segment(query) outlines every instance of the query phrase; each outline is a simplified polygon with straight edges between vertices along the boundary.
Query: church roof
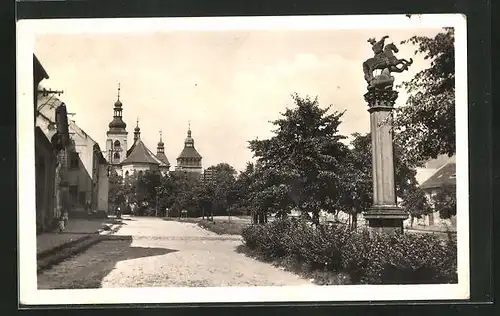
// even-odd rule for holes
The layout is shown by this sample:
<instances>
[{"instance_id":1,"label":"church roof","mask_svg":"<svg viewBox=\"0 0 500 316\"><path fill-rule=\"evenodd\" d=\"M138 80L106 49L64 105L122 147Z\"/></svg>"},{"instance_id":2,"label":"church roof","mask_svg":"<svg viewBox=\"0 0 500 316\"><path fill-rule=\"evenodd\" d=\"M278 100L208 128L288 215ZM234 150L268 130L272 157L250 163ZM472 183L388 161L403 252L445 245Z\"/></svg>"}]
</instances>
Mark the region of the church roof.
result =
<instances>
[{"instance_id":1,"label":"church roof","mask_svg":"<svg viewBox=\"0 0 500 316\"><path fill-rule=\"evenodd\" d=\"M126 164L143 163L158 165L162 164L162 161L155 157L155 156L145 145L140 138L135 142L130 150L130 152L125 160L123 160L122 164Z\"/></svg>"},{"instance_id":2,"label":"church roof","mask_svg":"<svg viewBox=\"0 0 500 316\"><path fill-rule=\"evenodd\" d=\"M161 153L157 153L156 158L160 160L164 165L169 166L170 166L170 162L169 162L167 157L166 156L163 152L159 152Z\"/></svg>"},{"instance_id":3,"label":"church roof","mask_svg":"<svg viewBox=\"0 0 500 316\"><path fill-rule=\"evenodd\" d=\"M194 147L185 147L180 154L177 159L188 158L202 158L201 156Z\"/></svg>"},{"instance_id":4,"label":"church roof","mask_svg":"<svg viewBox=\"0 0 500 316\"><path fill-rule=\"evenodd\" d=\"M456 164L455 157L451 157L449 161L440 168L421 185L421 189L425 189L440 188L446 186L456 186Z\"/></svg>"}]
</instances>

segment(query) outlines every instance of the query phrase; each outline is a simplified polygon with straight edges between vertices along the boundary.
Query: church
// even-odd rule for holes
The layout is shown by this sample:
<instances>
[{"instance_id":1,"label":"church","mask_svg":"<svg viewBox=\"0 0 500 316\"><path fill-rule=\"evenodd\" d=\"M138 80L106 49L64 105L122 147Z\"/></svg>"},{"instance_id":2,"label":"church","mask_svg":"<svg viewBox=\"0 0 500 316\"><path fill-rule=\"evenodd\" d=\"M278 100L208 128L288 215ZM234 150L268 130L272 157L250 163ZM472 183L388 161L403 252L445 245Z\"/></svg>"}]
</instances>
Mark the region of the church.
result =
<instances>
[{"instance_id":1,"label":"church","mask_svg":"<svg viewBox=\"0 0 500 316\"><path fill-rule=\"evenodd\" d=\"M115 168L122 177L134 174L134 172L141 173L147 170L159 170L163 174L169 173L171 165L165 153L165 145L160 131L160 137L155 154L149 149L141 139L140 129L138 119L134 132L133 142L129 148L128 143L128 138L127 125L122 119L123 105L120 99L120 87L118 87L118 96L113 108L113 119L109 124L109 128L107 132L106 148L109 164ZM202 157L195 148L190 127L189 125L183 149L176 160L175 171L180 171L201 177L202 171Z\"/></svg>"}]
</instances>

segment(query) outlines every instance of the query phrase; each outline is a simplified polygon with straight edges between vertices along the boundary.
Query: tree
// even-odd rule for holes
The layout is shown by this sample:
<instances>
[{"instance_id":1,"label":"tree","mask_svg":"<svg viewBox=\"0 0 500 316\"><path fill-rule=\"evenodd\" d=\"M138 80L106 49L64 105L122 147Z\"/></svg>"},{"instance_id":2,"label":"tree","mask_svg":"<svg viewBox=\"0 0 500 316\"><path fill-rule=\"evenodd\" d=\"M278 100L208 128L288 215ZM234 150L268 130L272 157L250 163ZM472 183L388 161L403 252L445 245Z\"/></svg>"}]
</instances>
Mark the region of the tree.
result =
<instances>
[{"instance_id":1,"label":"tree","mask_svg":"<svg viewBox=\"0 0 500 316\"><path fill-rule=\"evenodd\" d=\"M352 219L351 224L351 228L356 228L358 215L366 210L372 205L373 197L372 166L371 141L371 134L362 135L354 132L349 153L345 160L341 179L342 179L340 187L341 192L339 204L339 210L348 214Z\"/></svg>"},{"instance_id":2,"label":"tree","mask_svg":"<svg viewBox=\"0 0 500 316\"><path fill-rule=\"evenodd\" d=\"M414 78L402 84L409 95L406 106L396 108L394 125L396 140L407 152L406 158L414 164L418 164L442 154L452 156L455 152L455 75L454 28L446 28L433 38L421 36L414 36L401 43L409 43L418 46L414 54L423 54L424 58L431 61L430 67L417 73Z\"/></svg>"},{"instance_id":3,"label":"tree","mask_svg":"<svg viewBox=\"0 0 500 316\"><path fill-rule=\"evenodd\" d=\"M245 170L238 175L236 180L234 184L234 193L232 206L234 210L240 213L249 214L252 210L250 197L252 192L251 187L254 182L255 184L256 174L256 169L254 163L247 163Z\"/></svg>"},{"instance_id":4,"label":"tree","mask_svg":"<svg viewBox=\"0 0 500 316\"><path fill-rule=\"evenodd\" d=\"M123 177L122 177L113 169L110 170L109 181L108 202L112 210L116 210L116 208L125 204L126 200L127 192Z\"/></svg>"},{"instance_id":5,"label":"tree","mask_svg":"<svg viewBox=\"0 0 500 316\"><path fill-rule=\"evenodd\" d=\"M214 211L221 215L227 213L229 205L232 201L230 199L232 196L233 191L236 180L235 175L236 175L236 171L233 167L226 163L220 163L214 167L214 178L212 183L213 189L213 199L212 203L214 208Z\"/></svg>"},{"instance_id":6,"label":"tree","mask_svg":"<svg viewBox=\"0 0 500 316\"><path fill-rule=\"evenodd\" d=\"M456 215L456 192L454 186L444 186L438 193L434 198L434 205L435 209L439 211L440 217L444 219L449 219Z\"/></svg>"},{"instance_id":7,"label":"tree","mask_svg":"<svg viewBox=\"0 0 500 316\"><path fill-rule=\"evenodd\" d=\"M314 222L318 222L320 210L334 211L339 177L342 167L339 163L341 156L346 154L346 146L339 142L346 137L339 134L338 129L343 112L334 111L329 114L331 107L321 108L317 98L301 98L295 93L292 97L295 103L296 107L292 109L286 109L281 118L272 122L276 127L273 138L262 140L253 140L249 142L249 146L261 167L262 173L260 195L263 195L261 207L269 207L277 204L288 210L295 208L305 215L312 213Z\"/></svg>"},{"instance_id":8,"label":"tree","mask_svg":"<svg viewBox=\"0 0 500 316\"><path fill-rule=\"evenodd\" d=\"M170 194L172 195L171 200L171 208L172 212L180 217L182 209L186 209L190 214L197 213L199 210L198 201L196 197L196 188L199 184L200 180L198 174L193 174L186 172L181 171L177 171L170 174Z\"/></svg>"},{"instance_id":9,"label":"tree","mask_svg":"<svg viewBox=\"0 0 500 316\"><path fill-rule=\"evenodd\" d=\"M428 214L432 212L432 208L427 199L423 190L419 186L415 186L409 188L405 193L401 205L406 212L410 214L410 226L413 227L414 219L416 218L420 218L424 215Z\"/></svg>"}]
</instances>

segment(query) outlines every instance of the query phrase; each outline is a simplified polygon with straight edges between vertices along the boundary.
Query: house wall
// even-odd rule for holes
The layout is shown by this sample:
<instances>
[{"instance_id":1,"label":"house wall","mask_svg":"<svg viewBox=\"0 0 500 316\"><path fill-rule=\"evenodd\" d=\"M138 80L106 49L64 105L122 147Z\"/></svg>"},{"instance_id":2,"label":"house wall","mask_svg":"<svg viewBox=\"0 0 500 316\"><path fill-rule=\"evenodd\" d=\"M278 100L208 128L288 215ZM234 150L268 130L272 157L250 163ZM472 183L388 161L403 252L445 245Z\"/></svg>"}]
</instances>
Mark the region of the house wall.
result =
<instances>
[{"instance_id":1,"label":"house wall","mask_svg":"<svg viewBox=\"0 0 500 316\"><path fill-rule=\"evenodd\" d=\"M56 157L50 143L41 132L39 133L35 132L35 151L36 189L36 217L37 233L41 233L53 229L54 219L58 217L58 213L55 203L55 183Z\"/></svg>"},{"instance_id":2,"label":"house wall","mask_svg":"<svg viewBox=\"0 0 500 316\"><path fill-rule=\"evenodd\" d=\"M70 129L71 137L74 142L74 152L78 154L78 159L70 159L68 163L68 183L70 187L70 199L72 207L75 211L85 211L85 203L90 203L92 199L93 182L92 184L93 149L94 141L87 135L82 135L79 129L75 128L74 124L70 124ZM77 164L72 164L72 160L77 161Z\"/></svg>"},{"instance_id":3,"label":"house wall","mask_svg":"<svg viewBox=\"0 0 500 316\"><path fill-rule=\"evenodd\" d=\"M97 211L103 211L108 212L108 205L109 183L109 179L107 173L108 169L106 164L100 164L98 169L99 175L98 190L97 207Z\"/></svg>"},{"instance_id":4,"label":"house wall","mask_svg":"<svg viewBox=\"0 0 500 316\"><path fill-rule=\"evenodd\" d=\"M121 172L122 172L122 176L125 177L128 171L129 175L131 175L135 172L134 171L138 172L142 171L144 172L151 169L152 165L150 164L139 164L135 163L137 164L130 164L122 165Z\"/></svg>"},{"instance_id":5,"label":"house wall","mask_svg":"<svg viewBox=\"0 0 500 316\"><path fill-rule=\"evenodd\" d=\"M68 184L73 187L73 206L74 210L80 212L85 211L85 203L89 203L91 211L108 211L107 203L109 186L107 172L107 165L99 163L99 159L100 153L94 153L94 147L97 143L79 127L72 121L69 126L76 153L78 153L78 163L77 168L71 168L70 164ZM76 190L76 198L74 194Z\"/></svg>"}]
</instances>

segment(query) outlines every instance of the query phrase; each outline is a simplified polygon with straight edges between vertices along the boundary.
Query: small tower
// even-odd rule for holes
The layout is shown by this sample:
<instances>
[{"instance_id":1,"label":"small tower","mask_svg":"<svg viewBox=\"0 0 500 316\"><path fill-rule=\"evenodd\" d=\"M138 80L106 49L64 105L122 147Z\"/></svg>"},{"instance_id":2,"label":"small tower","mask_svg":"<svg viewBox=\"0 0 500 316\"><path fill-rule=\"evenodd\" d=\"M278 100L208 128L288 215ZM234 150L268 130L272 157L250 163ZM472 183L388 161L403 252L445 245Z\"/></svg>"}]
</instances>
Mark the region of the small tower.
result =
<instances>
[{"instance_id":1,"label":"small tower","mask_svg":"<svg viewBox=\"0 0 500 316\"><path fill-rule=\"evenodd\" d=\"M106 155L110 163L114 165L119 165L125 158L125 152L127 148L127 137L128 133L126 130L126 124L122 118L122 103L120 100L120 84L118 84L117 100L114 105L113 120L109 124L109 129L106 134L107 135L106 148L107 152Z\"/></svg>"},{"instance_id":2,"label":"small tower","mask_svg":"<svg viewBox=\"0 0 500 316\"><path fill-rule=\"evenodd\" d=\"M195 148L190 127L190 122L188 126L187 136L185 140L185 144L184 148L180 154L177 159L177 163L176 170L179 171L183 171L201 173L202 171L202 157Z\"/></svg>"},{"instance_id":3,"label":"small tower","mask_svg":"<svg viewBox=\"0 0 500 316\"><path fill-rule=\"evenodd\" d=\"M170 164L167 157L166 158L164 144L162 140L162 132L160 129L159 133L160 135L160 139L157 145L157 152L156 157L164 164L159 166L161 167L159 168L166 170L164 171L168 171L170 168Z\"/></svg>"},{"instance_id":4,"label":"small tower","mask_svg":"<svg viewBox=\"0 0 500 316\"><path fill-rule=\"evenodd\" d=\"M138 124L139 124L139 118L137 118L137 121L136 126L134 130L134 144L139 138L140 140L140 128Z\"/></svg>"}]
</instances>

